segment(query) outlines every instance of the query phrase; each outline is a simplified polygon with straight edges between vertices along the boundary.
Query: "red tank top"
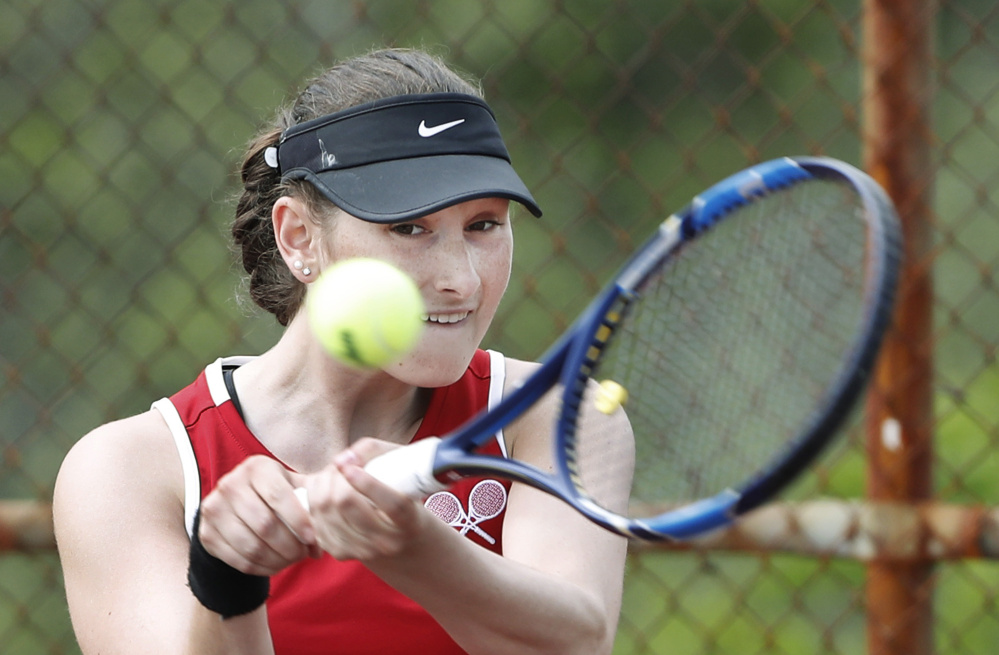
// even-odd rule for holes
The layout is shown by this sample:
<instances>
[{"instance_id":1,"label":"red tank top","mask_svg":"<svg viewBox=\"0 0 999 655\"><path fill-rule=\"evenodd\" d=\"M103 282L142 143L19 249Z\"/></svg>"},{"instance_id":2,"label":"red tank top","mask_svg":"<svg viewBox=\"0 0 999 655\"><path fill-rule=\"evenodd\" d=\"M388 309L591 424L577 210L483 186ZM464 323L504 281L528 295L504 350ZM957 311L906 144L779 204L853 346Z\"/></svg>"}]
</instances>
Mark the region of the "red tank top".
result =
<instances>
[{"instance_id":1,"label":"red tank top","mask_svg":"<svg viewBox=\"0 0 999 655\"><path fill-rule=\"evenodd\" d=\"M325 554L320 560L304 560L273 576L267 606L270 629L277 655L343 654L400 655L421 652L440 654L464 653L424 609L392 588L357 561L340 562ZM229 397L222 378L223 359L208 367L193 383L170 398L178 416L170 417L172 407L157 403L177 441L185 467L188 525L198 502L214 488L219 478L248 456L258 454L276 458L249 431ZM502 554L502 528L510 482L477 477L464 479L425 500L428 509L480 545ZM502 365L494 375L491 359L501 355L478 350L463 377L451 386L435 389L415 440L447 433L499 398L503 380ZM483 450L495 454L505 454L501 434Z\"/></svg>"}]
</instances>

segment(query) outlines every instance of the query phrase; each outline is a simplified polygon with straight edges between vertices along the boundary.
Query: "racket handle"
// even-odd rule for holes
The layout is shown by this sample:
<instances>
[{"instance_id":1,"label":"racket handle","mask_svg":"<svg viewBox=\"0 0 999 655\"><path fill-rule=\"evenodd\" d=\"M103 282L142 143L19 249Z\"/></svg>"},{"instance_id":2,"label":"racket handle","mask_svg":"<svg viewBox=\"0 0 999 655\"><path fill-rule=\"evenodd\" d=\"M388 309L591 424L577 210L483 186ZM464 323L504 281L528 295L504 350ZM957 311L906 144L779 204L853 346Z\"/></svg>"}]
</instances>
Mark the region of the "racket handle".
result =
<instances>
[{"instance_id":1,"label":"racket handle","mask_svg":"<svg viewBox=\"0 0 999 655\"><path fill-rule=\"evenodd\" d=\"M400 448L388 452L370 461L365 467L365 471L383 483L413 498L420 498L444 489L446 485L437 480L433 473L435 456L440 439L436 437L429 437Z\"/></svg>"},{"instance_id":2,"label":"racket handle","mask_svg":"<svg viewBox=\"0 0 999 655\"><path fill-rule=\"evenodd\" d=\"M422 498L447 487L438 481L433 474L433 466L437 445L441 440L437 437L430 437L388 452L370 461L365 467L365 471L383 483L413 498ZM310 512L310 506L307 490L303 487L298 487L293 491L305 510Z\"/></svg>"},{"instance_id":3,"label":"racket handle","mask_svg":"<svg viewBox=\"0 0 999 655\"><path fill-rule=\"evenodd\" d=\"M308 492L306 488L302 487L294 488L294 493L297 498L304 509L308 512L310 511L310 505L308 497Z\"/></svg>"}]
</instances>

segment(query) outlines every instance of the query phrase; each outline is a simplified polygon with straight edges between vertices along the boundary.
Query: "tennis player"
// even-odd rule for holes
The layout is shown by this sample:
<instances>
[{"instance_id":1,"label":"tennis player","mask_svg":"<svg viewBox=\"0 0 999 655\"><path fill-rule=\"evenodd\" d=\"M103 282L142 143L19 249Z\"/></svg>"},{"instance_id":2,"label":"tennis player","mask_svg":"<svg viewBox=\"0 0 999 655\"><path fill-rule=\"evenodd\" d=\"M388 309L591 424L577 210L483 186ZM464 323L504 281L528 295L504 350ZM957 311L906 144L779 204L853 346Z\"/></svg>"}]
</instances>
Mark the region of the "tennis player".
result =
<instances>
[{"instance_id":1,"label":"tennis player","mask_svg":"<svg viewBox=\"0 0 999 655\"><path fill-rule=\"evenodd\" d=\"M249 145L242 167L243 189L232 230L254 301L287 327L276 344L260 356L222 358L207 366L194 382L144 413L99 427L76 444L63 463L55 490L55 522L71 617L82 651L87 654L224 653L231 654L392 653L608 653L612 647L621 599L626 540L597 528L555 498L519 484L487 478L464 479L428 502L403 496L364 473L363 464L389 448L448 431L496 401L535 365L479 349L510 277L513 244L510 205L520 205L539 217L542 211L513 169L495 120L475 85L422 51L384 50L348 60L323 73ZM416 279L428 309L425 331L416 349L401 361L376 372L348 368L326 356L307 325L302 305L312 282L334 262L359 255L392 261ZM548 468L554 396L495 437L491 451ZM629 444L631 430L621 412L601 419L616 439ZM626 503L630 479L611 480L608 502ZM295 497L298 486L309 489L309 511Z\"/></svg>"}]
</instances>

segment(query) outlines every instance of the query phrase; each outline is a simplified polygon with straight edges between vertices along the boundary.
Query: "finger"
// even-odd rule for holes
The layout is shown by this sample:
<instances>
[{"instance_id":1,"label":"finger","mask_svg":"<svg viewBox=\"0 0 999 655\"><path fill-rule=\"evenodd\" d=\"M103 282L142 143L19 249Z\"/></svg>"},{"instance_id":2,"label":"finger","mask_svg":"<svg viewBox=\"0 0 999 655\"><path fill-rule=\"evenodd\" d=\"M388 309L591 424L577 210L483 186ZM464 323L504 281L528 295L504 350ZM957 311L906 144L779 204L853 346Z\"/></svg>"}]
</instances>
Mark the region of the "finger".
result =
<instances>
[{"instance_id":1,"label":"finger","mask_svg":"<svg viewBox=\"0 0 999 655\"><path fill-rule=\"evenodd\" d=\"M331 468L311 478L308 487L313 512L316 522L317 536L323 549L339 560L368 559L390 548L384 544L398 541L397 531L371 501L352 487L336 468Z\"/></svg>"},{"instance_id":2,"label":"finger","mask_svg":"<svg viewBox=\"0 0 999 655\"><path fill-rule=\"evenodd\" d=\"M249 501L244 519L252 531L274 551L284 558L293 561L304 557L308 547L315 543L315 533L309 513L302 505L295 493L295 488L291 477L280 476L255 477L251 482L253 489L256 493L258 502Z\"/></svg>"},{"instance_id":3,"label":"finger","mask_svg":"<svg viewBox=\"0 0 999 655\"><path fill-rule=\"evenodd\" d=\"M416 506L412 499L379 481L358 465L347 464L339 468L342 476L356 491L366 498L377 512L369 515L380 524L389 524L405 531L410 528L417 513L413 510Z\"/></svg>"},{"instance_id":4,"label":"finger","mask_svg":"<svg viewBox=\"0 0 999 655\"><path fill-rule=\"evenodd\" d=\"M363 437L349 447L340 453L334 460L337 465L344 464L355 464L363 466L380 455L400 447L399 445L368 437Z\"/></svg>"},{"instance_id":5,"label":"finger","mask_svg":"<svg viewBox=\"0 0 999 655\"><path fill-rule=\"evenodd\" d=\"M337 469L333 468L318 474L308 488L310 503L315 513L322 516L327 528L327 532L336 532L340 537L347 532L351 535L359 534L378 526L371 519L374 515L376 509L372 502L353 488Z\"/></svg>"},{"instance_id":6,"label":"finger","mask_svg":"<svg viewBox=\"0 0 999 655\"><path fill-rule=\"evenodd\" d=\"M315 531L309 511L309 505L306 487L306 476L288 472L287 485L277 484L268 490L261 490L261 495L272 508L279 518L301 543L307 546L316 545Z\"/></svg>"},{"instance_id":7,"label":"finger","mask_svg":"<svg viewBox=\"0 0 999 655\"><path fill-rule=\"evenodd\" d=\"M252 543L257 540L252 531L236 514L224 496L214 493L205 498L200 507L199 539L208 553L242 572L257 575L267 574L256 560L260 556L248 550L245 544Z\"/></svg>"},{"instance_id":8,"label":"finger","mask_svg":"<svg viewBox=\"0 0 999 655\"><path fill-rule=\"evenodd\" d=\"M258 464L248 466L222 478L217 487L202 504L202 512L205 519L201 532L202 540L208 551L241 571L257 574L269 574L309 555L309 543L301 540L298 534L315 539L310 519L295 498L292 486L282 473Z\"/></svg>"}]
</instances>

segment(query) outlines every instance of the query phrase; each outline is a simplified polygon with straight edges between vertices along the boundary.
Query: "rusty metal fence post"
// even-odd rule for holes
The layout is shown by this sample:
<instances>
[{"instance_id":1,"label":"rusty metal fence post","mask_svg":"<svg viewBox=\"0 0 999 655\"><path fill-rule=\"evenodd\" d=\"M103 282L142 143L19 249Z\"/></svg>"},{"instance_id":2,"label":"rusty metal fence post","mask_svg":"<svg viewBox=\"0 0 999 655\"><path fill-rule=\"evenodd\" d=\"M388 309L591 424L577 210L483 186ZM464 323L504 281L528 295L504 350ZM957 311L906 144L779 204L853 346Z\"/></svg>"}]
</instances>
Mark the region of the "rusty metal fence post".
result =
<instances>
[{"instance_id":1,"label":"rusty metal fence post","mask_svg":"<svg viewBox=\"0 0 999 655\"><path fill-rule=\"evenodd\" d=\"M905 237L904 262L893 329L886 341L870 393L867 416L868 500L919 503L932 496L932 291L930 249L931 190L934 176L930 157L934 10L934 0L865 0L863 16L863 155L865 167L888 192L898 207ZM872 655L930 655L934 649L932 593L934 563L924 558L896 559L881 557L868 564L866 591L868 653Z\"/></svg>"}]
</instances>

